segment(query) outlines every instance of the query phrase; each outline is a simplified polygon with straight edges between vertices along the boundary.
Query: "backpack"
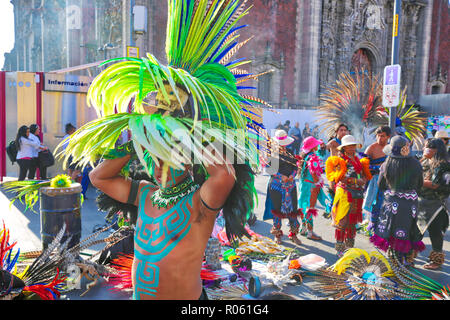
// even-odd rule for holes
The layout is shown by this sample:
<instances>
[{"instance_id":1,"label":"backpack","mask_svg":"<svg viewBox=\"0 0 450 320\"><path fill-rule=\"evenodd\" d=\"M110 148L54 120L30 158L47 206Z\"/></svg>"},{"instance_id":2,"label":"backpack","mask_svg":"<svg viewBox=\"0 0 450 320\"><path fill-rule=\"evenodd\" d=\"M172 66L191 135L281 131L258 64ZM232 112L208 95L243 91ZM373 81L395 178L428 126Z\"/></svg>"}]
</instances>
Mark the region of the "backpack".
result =
<instances>
[{"instance_id":1,"label":"backpack","mask_svg":"<svg viewBox=\"0 0 450 320\"><path fill-rule=\"evenodd\" d=\"M18 151L15 141L14 140L9 143L9 144L6 148L6 152L8 156L12 163L13 165L16 160L17 155Z\"/></svg>"}]
</instances>

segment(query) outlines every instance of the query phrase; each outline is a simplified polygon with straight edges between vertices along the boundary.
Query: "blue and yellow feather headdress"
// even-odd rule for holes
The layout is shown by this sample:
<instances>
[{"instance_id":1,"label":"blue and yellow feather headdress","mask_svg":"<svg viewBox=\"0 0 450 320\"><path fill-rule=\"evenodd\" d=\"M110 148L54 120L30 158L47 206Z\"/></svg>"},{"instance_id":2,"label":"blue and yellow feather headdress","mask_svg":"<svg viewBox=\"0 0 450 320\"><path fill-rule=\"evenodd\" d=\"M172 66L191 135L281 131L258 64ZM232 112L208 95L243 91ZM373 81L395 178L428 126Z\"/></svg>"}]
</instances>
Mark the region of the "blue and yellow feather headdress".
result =
<instances>
[{"instance_id":1,"label":"blue and yellow feather headdress","mask_svg":"<svg viewBox=\"0 0 450 320\"><path fill-rule=\"evenodd\" d=\"M245 26L237 25L249 12L246 0L169 0L166 39L166 55L167 65L163 65L154 55L148 54L141 58L123 58L108 60L105 64L113 63L95 78L88 91L88 101L96 110L99 118L79 128L72 136L63 154L66 162L71 155L73 161L83 166L103 158L114 156L115 145L123 130L130 130L134 152L147 172L151 175L150 162L161 160L164 162L163 175L167 168L184 169L186 164L196 166L196 173L207 174L203 167L213 163L224 163L226 154L228 161L233 161L236 183L223 209L228 238L232 241L246 234L244 226L254 207L256 196L254 184L254 172L259 169L259 159L258 148L260 140L266 141L268 136L261 123L250 118L251 107L266 103L253 96L240 94L241 90L253 88L242 83L259 77L240 68L250 60L235 57L237 51L251 39L239 41L239 30Z\"/></svg>"},{"instance_id":2,"label":"blue and yellow feather headdress","mask_svg":"<svg viewBox=\"0 0 450 320\"><path fill-rule=\"evenodd\" d=\"M99 118L81 127L71 138L64 155L66 161L71 155L76 163L84 165L103 155L114 146L122 131L131 130L134 148L141 162L146 165L145 158L160 159L170 167L181 169L199 159L202 164L212 161L223 162L224 150L215 149L216 144L232 151L237 162L250 164L254 170L259 166L258 150L251 139L260 137L259 132L263 130L261 123L256 123L243 114L254 104L265 103L254 97L239 94L240 89L249 89L241 82L258 77L238 68L251 61L244 59L233 59L234 54L250 39L238 42L238 32L243 26L236 25L249 11L245 1L229 0L187 0L181 1L169 0L166 42L166 57L168 64L164 65L149 53L143 58L123 58L108 60L105 64L115 62L95 78L88 92L88 101L96 110ZM205 142L211 142L215 153L204 148ZM151 103L149 99L155 92L158 103ZM133 112L128 112L131 103Z\"/></svg>"}]
</instances>

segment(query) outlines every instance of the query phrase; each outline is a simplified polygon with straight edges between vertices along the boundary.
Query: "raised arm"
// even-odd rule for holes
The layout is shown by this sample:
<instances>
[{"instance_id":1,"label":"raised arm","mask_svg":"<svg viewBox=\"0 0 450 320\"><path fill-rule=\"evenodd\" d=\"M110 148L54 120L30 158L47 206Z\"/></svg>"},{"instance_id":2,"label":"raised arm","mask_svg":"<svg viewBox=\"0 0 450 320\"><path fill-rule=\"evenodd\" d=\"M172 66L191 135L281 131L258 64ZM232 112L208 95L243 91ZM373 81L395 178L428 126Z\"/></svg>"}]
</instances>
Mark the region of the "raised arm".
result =
<instances>
[{"instance_id":1,"label":"raised arm","mask_svg":"<svg viewBox=\"0 0 450 320\"><path fill-rule=\"evenodd\" d=\"M200 206L199 206L201 213L217 213L222 208L235 184L234 169L231 164L214 164L206 167L209 177L202 185L198 193L200 202Z\"/></svg>"},{"instance_id":2,"label":"raised arm","mask_svg":"<svg viewBox=\"0 0 450 320\"><path fill-rule=\"evenodd\" d=\"M330 140L326 145L327 150L329 151L332 156L337 154L337 147L340 145L334 140Z\"/></svg>"},{"instance_id":3,"label":"raised arm","mask_svg":"<svg viewBox=\"0 0 450 320\"><path fill-rule=\"evenodd\" d=\"M89 173L89 177L93 185L100 190L112 198L123 203L127 203L131 191L132 181L130 178L126 178L120 175L121 169L127 164L130 159L130 155L126 155L126 156L119 158L109 160L105 160L96 167ZM142 187L147 182L141 181L139 186L138 193ZM139 197L137 196L133 202L137 207Z\"/></svg>"}]
</instances>

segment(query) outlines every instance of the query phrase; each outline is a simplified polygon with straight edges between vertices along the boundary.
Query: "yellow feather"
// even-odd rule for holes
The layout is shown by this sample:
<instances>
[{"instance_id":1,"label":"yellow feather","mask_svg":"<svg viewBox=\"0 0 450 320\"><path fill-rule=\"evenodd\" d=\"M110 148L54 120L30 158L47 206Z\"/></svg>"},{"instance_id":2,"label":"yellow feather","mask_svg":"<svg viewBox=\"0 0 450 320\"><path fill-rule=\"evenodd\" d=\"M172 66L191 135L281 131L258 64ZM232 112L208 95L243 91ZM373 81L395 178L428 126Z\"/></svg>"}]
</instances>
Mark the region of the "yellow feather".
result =
<instances>
[{"instance_id":1,"label":"yellow feather","mask_svg":"<svg viewBox=\"0 0 450 320\"><path fill-rule=\"evenodd\" d=\"M395 275L387 259L381 254L378 252L374 251L370 253L370 256L372 256L380 260L384 263L388 270L384 274L383 272L382 276L387 277Z\"/></svg>"},{"instance_id":2,"label":"yellow feather","mask_svg":"<svg viewBox=\"0 0 450 320\"><path fill-rule=\"evenodd\" d=\"M343 273L349 266L353 260L361 256L362 255L364 255L368 264L370 261L370 257L368 253L365 250L357 248L352 248L348 250L344 253L344 254L335 264L328 268L330 269L337 272L339 274Z\"/></svg>"},{"instance_id":3,"label":"yellow feather","mask_svg":"<svg viewBox=\"0 0 450 320\"><path fill-rule=\"evenodd\" d=\"M27 265L25 269L24 269L22 273L18 274L17 273L17 265L15 268L14 273L11 273L21 279L23 279L24 274L26 273L30 266L31 265Z\"/></svg>"}]
</instances>

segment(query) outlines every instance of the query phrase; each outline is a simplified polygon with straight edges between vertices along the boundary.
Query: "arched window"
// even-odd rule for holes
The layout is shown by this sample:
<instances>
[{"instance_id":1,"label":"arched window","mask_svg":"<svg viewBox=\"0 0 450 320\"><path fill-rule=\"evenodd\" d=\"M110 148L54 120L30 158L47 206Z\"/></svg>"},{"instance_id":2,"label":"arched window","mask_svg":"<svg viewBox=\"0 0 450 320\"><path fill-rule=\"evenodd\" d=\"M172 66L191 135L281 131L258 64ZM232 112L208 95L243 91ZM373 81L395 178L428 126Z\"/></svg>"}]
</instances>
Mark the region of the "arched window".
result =
<instances>
[{"instance_id":1,"label":"arched window","mask_svg":"<svg viewBox=\"0 0 450 320\"><path fill-rule=\"evenodd\" d=\"M266 101L271 101L271 91L272 73L266 73L258 78L258 97L263 100Z\"/></svg>"}]
</instances>

